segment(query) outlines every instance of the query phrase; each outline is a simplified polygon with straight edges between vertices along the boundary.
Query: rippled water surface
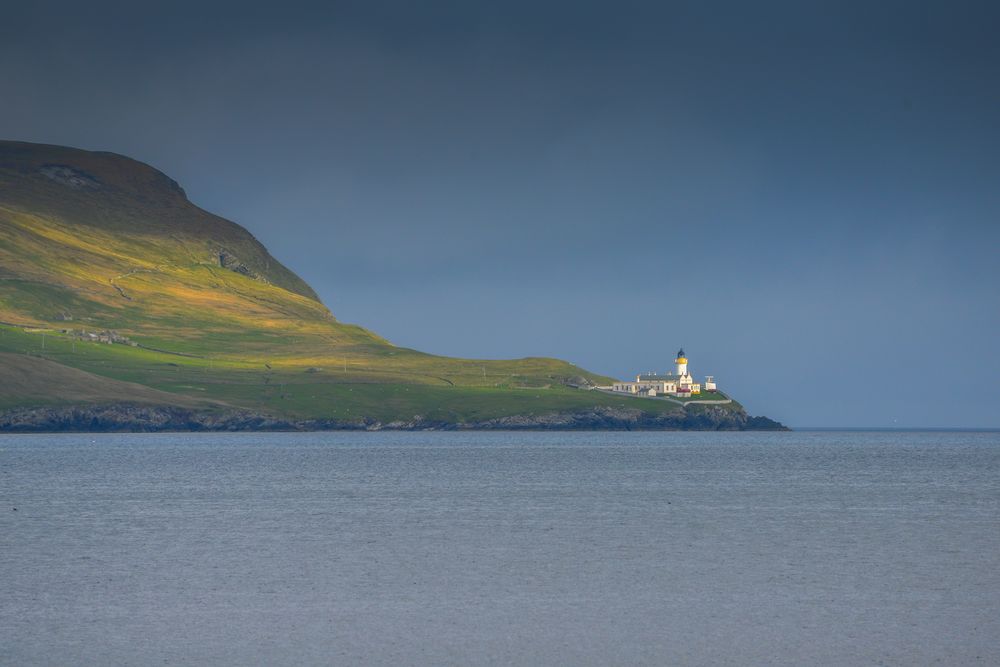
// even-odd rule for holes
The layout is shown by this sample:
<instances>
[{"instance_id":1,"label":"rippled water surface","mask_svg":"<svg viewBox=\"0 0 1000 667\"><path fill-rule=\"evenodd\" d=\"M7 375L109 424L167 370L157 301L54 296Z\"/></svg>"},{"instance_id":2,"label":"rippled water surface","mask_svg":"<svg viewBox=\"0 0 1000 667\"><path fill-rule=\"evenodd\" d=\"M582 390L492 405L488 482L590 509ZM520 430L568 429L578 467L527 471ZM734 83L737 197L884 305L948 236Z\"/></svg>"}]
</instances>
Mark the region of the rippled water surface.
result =
<instances>
[{"instance_id":1,"label":"rippled water surface","mask_svg":"<svg viewBox=\"0 0 1000 667\"><path fill-rule=\"evenodd\" d=\"M0 665L294 664L539 665L678 664L1000 664L1000 433L483 433L355 434L124 435L0 436Z\"/></svg>"}]
</instances>

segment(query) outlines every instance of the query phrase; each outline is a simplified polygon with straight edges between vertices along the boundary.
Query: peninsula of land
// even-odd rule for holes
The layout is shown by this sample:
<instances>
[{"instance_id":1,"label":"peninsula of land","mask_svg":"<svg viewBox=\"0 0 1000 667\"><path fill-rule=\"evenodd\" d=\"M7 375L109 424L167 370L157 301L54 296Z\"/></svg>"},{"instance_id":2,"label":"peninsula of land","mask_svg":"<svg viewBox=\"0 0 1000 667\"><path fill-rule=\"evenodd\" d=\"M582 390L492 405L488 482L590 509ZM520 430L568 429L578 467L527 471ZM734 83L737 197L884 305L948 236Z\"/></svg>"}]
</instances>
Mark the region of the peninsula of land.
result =
<instances>
[{"instance_id":1,"label":"peninsula of land","mask_svg":"<svg viewBox=\"0 0 1000 667\"><path fill-rule=\"evenodd\" d=\"M436 356L397 346L361 326L339 322L301 278L277 261L245 228L194 206L176 182L150 166L116 154L0 140L0 432L60 431L490 429L655 429L736 430L785 428L767 417L750 417L736 400L706 383L638 377L634 387L556 359L473 360Z\"/></svg>"}]
</instances>

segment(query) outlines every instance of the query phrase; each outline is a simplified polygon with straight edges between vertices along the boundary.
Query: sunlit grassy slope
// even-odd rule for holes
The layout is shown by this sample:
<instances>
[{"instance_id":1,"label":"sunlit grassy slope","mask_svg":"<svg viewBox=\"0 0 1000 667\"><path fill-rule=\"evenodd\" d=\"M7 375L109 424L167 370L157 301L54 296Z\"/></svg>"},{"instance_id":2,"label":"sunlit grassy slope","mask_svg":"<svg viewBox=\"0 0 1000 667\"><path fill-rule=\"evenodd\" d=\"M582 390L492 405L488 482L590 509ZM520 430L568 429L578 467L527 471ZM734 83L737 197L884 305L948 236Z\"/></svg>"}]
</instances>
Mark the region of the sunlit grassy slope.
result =
<instances>
[{"instance_id":1,"label":"sunlit grassy slope","mask_svg":"<svg viewBox=\"0 0 1000 667\"><path fill-rule=\"evenodd\" d=\"M149 166L119 155L35 144L0 142L0 323L0 352L26 353L103 377L140 384L171 395L309 418L409 419L416 415L457 421L628 403L653 411L677 408L573 389L570 385L609 380L559 360L544 358L480 361L433 356L397 346L360 327L338 322L304 281L277 261L244 228L193 206L177 183ZM82 343L71 332L112 330L140 345ZM13 382L0 389L0 407L25 404ZM73 391L52 389L52 400L73 401ZM79 400L99 401L101 392L95 389ZM13 373L0 362L0 373Z\"/></svg>"}]
</instances>

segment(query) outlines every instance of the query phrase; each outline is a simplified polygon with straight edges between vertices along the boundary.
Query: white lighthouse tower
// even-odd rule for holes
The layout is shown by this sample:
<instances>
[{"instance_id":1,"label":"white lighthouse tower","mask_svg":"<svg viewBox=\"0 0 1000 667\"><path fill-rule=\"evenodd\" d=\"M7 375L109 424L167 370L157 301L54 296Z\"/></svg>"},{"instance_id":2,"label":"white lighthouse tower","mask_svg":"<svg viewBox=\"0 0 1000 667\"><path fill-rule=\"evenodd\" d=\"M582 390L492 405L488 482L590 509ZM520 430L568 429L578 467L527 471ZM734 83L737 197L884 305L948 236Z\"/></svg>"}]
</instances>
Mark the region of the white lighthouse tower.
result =
<instances>
[{"instance_id":1,"label":"white lighthouse tower","mask_svg":"<svg viewBox=\"0 0 1000 667\"><path fill-rule=\"evenodd\" d=\"M677 375L683 377L687 375L687 369L688 361L685 355L683 348L681 348L677 354L677 358L675 359L676 365L676 369Z\"/></svg>"}]
</instances>

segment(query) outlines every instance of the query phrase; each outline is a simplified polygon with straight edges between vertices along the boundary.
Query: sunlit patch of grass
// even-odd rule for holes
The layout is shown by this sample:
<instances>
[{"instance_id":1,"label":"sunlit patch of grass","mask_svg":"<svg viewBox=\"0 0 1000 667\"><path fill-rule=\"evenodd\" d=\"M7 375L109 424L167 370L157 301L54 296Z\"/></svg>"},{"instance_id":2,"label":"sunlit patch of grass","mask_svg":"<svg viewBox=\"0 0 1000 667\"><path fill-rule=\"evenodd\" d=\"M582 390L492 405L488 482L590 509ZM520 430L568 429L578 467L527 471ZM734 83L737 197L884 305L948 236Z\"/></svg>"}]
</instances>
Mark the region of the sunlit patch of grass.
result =
<instances>
[{"instance_id":1,"label":"sunlit patch of grass","mask_svg":"<svg viewBox=\"0 0 1000 667\"><path fill-rule=\"evenodd\" d=\"M399 348L389 364L376 355L357 354L347 357L280 358L271 356L182 356L145 348L79 341L56 330L26 332L20 328L0 326L0 351L33 355L101 376L135 383L186 397L220 401L234 406L302 419L343 419L410 420L417 414L426 419L457 423L492 419L513 414L540 414L601 406L632 407L649 412L668 412L678 409L676 405L568 388L555 379L530 374L560 369L559 362L537 359L490 362L439 358ZM190 344L185 347L189 355L206 349Z\"/></svg>"}]
</instances>

